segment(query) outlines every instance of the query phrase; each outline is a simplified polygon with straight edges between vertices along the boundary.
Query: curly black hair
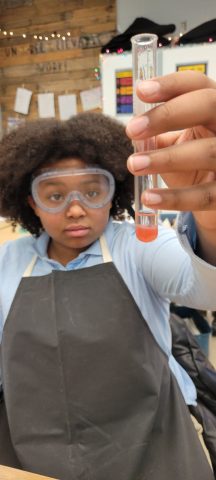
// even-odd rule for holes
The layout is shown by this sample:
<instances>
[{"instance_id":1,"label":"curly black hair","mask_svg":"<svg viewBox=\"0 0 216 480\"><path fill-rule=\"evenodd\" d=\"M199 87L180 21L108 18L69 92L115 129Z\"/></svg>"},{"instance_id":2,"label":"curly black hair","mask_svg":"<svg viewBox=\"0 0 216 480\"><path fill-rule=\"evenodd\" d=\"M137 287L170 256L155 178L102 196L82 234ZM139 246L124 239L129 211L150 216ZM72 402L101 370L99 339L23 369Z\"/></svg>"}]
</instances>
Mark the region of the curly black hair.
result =
<instances>
[{"instance_id":1,"label":"curly black hair","mask_svg":"<svg viewBox=\"0 0 216 480\"><path fill-rule=\"evenodd\" d=\"M116 188L110 213L115 219L122 220L126 209L131 216L134 193L133 177L128 171L126 165L127 158L133 151L132 145L125 132L125 127L120 122L101 113L91 112L83 112L66 121L51 119L41 119L29 122L4 136L0 144L0 215L12 221L14 225L18 223L32 234L38 236L43 230L40 220L28 204L32 175L44 166L48 166L57 161L72 157L80 158L87 164L96 164L112 173L116 182Z\"/></svg>"}]
</instances>

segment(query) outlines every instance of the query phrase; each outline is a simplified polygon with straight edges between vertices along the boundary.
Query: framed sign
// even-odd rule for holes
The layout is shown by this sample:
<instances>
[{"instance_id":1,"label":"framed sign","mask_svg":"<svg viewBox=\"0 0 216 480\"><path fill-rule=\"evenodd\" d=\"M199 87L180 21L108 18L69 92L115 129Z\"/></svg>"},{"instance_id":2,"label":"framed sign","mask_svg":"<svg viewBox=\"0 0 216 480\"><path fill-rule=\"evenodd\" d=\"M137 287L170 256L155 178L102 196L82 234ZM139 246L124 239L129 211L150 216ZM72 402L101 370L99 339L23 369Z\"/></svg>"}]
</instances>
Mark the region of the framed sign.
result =
<instances>
[{"instance_id":1,"label":"framed sign","mask_svg":"<svg viewBox=\"0 0 216 480\"><path fill-rule=\"evenodd\" d=\"M216 64L215 60L216 56L216 42L211 43L199 44L180 46L181 47L165 48L161 48L162 58L161 63L162 71L162 75L168 74L176 71L180 71L191 70L200 72L206 74L210 77L216 80Z\"/></svg>"},{"instance_id":2,"label":"framed sign","mask_svg":"<svg viewBox=\"0 0 216 480\"><path fill-rule=\"evenodd\" d=\"M188 64L182 64L176 65L176 71L180 71L191 70L200 72L204 74L207 74L207 63L193 63L195 64L190 63Z\"/></svg>"},{"instance_id":3,"label":"framed sign","mask_svg":"<svg viewBox=\"0 0 216 480\"><path fill-rule=\"evenodd\" d=\"M100 66L102 81L102 103L103 113L104 113L116 118L125 123L132 117L133 113L132 86L132 56L130 52L122 54L104 54L100 55Z\"/></svg>"}]
</instances>

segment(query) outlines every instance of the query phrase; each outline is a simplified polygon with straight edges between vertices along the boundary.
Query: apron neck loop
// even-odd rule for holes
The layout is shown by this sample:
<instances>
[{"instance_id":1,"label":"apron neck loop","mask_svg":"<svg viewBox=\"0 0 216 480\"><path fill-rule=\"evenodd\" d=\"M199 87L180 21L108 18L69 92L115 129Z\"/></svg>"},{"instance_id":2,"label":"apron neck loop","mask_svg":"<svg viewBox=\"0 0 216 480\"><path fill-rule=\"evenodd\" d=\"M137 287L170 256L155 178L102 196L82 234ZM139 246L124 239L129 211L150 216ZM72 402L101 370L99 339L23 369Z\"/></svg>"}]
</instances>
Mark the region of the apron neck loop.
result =
<instances>
[{"instance_id":1,"label":"apron neck loop","mask_svg":"<svg viewBox=\"0 0 216 480\"><path fill-rule=\"evenodd\" d=\"M99 240L100 242L101 249L103 258L103 262L105 263L112 262L112 258L110 254L106 239L104 235L102 235Z\"/></svg>"},{"instance_id":2,"label":"apron neck loop","mask_svg":"<svg viewBox=\"0 0 216 480\"><path fill-rule=\"evenodd\" d=\"M104 263L112 262L112 258L109 251L108 247L107 242L104 235L102 235L99 239ZM24 272L23 277L30 277L32 273L33 269L37 259L37 254L35 254L32 258L25 271Z\"/></svg>"},{"instance_id":3,"label":"apron neck loop","mask_svg":"<svg viewBox=\"0 0 216 480\"><path fill-rule=\"evenodd\" d=\"M32 258L25 271L24 272L23 277L30 277L32 273L35 263L36 263L37 256L35 253Z\"/></svg>"}]
</instances>

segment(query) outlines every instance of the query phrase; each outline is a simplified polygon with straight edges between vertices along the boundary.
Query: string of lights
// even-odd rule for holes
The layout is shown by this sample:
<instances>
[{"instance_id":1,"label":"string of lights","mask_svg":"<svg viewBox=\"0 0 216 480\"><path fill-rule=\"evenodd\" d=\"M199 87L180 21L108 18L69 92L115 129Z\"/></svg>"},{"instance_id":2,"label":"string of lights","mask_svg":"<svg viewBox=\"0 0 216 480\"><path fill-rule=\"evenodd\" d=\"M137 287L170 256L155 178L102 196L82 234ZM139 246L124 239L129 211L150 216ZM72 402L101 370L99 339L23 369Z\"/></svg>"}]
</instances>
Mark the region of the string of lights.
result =
<instances>
[{"instance_id":1,"label":"string of lights","mask_svg":"<svg viewBox=\"0 0 216 480\"><path fill-rule=\"evenodd\" d=\"M9 39L13 37L21 37L25 39L30 38L28 39L40 40L44 40L48 41L49 39L60 38L65 41L67 37L71 37L71 32L69 31L60 33L60 32L45 33L35 34L37 33L32 33L20 32L18 33L11 30L3 29L5 28L0 28L0 38L7 38Z\"/></svg>"},{"instance_id":2,"label":"string of lights","mask_svg":"<svg viewBox=\"0 0 216 480\"><path fill-rule=\"evenodd\" d=\"M41 33L19 32L15 32L9 29L2 26L0 29L0 39L6 39L10 40L13 38L20 38L25 39L31 41L49 41L55 39L60 39L66 41L69 39L77 39L86 36L84 35L77 36L73 36L70 30L59 32L61 31L54 31L50 33L45 32ZM183 35L184 34L180 32L179 36L171 36L167 37L173 47L178 41L182 45L180 40ZM120 54L124 54L124 48L118 47L115 53ZM101 35L93 34L87 34L87 37L95 38ZM211 36L208 38L208 42L211 43L215 40ZM159 41L158 48L163 46ZM106 51L107 54L111 53L108 48ZM100 46L100 44L97 45Z\"/></svg>"}]
</instances>

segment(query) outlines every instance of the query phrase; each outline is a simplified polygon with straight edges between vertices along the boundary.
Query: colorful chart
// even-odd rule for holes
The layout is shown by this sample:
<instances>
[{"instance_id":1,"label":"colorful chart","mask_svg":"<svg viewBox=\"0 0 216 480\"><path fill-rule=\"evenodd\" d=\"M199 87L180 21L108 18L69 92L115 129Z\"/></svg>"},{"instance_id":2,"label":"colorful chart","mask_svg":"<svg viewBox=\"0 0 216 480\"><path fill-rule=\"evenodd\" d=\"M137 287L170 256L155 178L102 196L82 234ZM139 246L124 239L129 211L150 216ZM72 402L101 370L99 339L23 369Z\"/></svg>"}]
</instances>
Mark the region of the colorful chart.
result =
<instances>
[{"instance_id":1,"label":"colorful chart","mask_svg":"<svg viewBox=\"0 0 216 480\"><path fill-rule=\"evenodd\" d=\"M123 70L119 71L116 71L116 113L119 114L129 114L133 113L133 87L132 70Z\"/></svg>"}]
</instances>

